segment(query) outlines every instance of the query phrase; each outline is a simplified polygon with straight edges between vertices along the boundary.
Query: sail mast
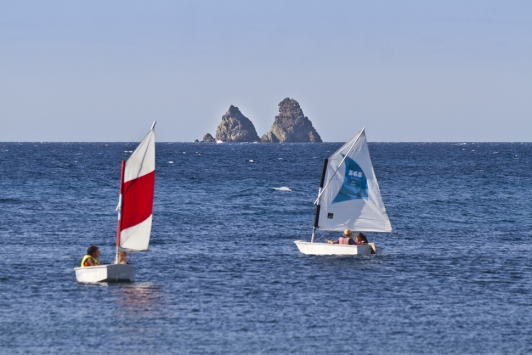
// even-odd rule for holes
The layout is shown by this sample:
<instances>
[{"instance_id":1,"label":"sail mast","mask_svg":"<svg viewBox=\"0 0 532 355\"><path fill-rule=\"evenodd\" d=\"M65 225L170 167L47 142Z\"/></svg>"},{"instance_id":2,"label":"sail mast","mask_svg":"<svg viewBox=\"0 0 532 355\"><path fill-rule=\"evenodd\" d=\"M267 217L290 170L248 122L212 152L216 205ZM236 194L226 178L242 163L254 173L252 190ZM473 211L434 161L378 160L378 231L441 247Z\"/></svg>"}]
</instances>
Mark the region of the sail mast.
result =
<instances>
[{"instance_id":1,"label":"sail mast","mask_svg":"<svg viewBox=\"0 0 532 355\"><path fill-rule=\"evenodd\" d=\"M328 162L328 158L325 158L323 164L322 173L320 181L319 192L317 201L316 206L315 216L313 228L311 241L313 244L314 240L315 232L318 227L320 208L319 198L321 194L324 183L326 173Z\"/></svg>"},{"instance_id":2,"label":"sail mast","mask_svg":"<svg viewBox=\"0 0 532 355\"><path fill-rule=\"evenodd\" d=\"M115 260L117 264L118 262L118 252L120 244L120 237L122 216L123 190L124 180L125 162L126 161L122 160L121 165L120 186L119 200L117 208L118 216L117 228L116 237L116 253Z\"/></svg>"}]
</instances>

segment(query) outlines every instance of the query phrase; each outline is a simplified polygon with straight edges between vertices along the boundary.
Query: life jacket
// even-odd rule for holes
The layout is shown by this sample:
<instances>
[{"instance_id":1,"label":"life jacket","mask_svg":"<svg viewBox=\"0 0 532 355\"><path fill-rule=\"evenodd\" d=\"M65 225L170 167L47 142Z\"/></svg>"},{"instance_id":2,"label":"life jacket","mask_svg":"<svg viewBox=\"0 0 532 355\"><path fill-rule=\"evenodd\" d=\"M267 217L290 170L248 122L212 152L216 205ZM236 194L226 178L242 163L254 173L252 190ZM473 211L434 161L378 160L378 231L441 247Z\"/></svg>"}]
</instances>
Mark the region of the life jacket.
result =
<instances>
[{"instance_id":1,"label":"life jacket","mask_svg":"<svg viewBox=\"0 0 532 355\"><path fill-rule=\"evenodd\" d=\"M97 266L98 260L90 255L85 255L82 260L81 263L81 267L88 267L84 265L86 260L90 258L93 262L95 266L96 264Z\"/></svg>"},{"instance_id":2,"label":"life jacket","mask_svg":"<svg viewBox=\"0 0 532 355\"><path fill-rule=\"evenodd\" d=\"M349 245L349 242L350 238L344 237L340 237L339 240L339 244L344 245Z\"/></svg>"}]
</instances>

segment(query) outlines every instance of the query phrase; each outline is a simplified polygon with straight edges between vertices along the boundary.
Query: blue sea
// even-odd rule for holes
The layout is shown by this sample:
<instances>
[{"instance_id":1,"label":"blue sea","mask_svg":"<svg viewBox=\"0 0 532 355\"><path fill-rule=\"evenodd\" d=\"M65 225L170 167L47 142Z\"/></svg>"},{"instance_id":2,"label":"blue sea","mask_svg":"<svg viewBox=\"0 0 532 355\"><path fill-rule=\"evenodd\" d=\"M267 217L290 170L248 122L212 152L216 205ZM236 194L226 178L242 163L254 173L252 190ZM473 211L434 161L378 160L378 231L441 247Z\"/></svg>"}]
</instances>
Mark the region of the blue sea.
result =
<instances>
[{"instance_id":1,"label":"blue sea","mask_svg":"<svg viewBox=\"0 0 532 355\"><path fill-rule=\"evenodd\" d=\"M77 284L74 272L89 245L100 246L102 262L113 260L120 167L120 161L127 158L137 143L0 143L0 354L464 354L532 354L532 143L369 143L371 156L394 233L367 235L383 250L382 255L347 257L301 255L292 241L299 239L309 240L323 159L340 147L341 143L305 144L220 144L158 143L153 228L149 252L135 253L130 262L138 268L136 283Z\"/></svg>"}]
</instances>

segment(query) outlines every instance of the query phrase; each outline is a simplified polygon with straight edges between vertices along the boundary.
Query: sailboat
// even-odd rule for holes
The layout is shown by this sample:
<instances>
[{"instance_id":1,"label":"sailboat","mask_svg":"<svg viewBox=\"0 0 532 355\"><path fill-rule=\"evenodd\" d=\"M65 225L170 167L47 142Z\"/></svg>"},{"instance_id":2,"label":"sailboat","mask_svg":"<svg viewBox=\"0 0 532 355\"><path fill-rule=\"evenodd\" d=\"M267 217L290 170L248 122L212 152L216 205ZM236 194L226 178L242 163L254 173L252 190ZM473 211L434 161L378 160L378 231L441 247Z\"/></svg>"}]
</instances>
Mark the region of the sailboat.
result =
<instances>
[{"instance_id":1,"label":"sailboat","mask_svg":"<svg viewBox=\"0 0 532 355\"><path fill-rule=\"evenodd\" d=\"M310 242L300 240L294 241L301 253L315 255L352 255L377 253L378 251L374 243L358 245L345 245L314 242L316 230L341 232L348 228L354 232L369 232L392 233L392 228L381 195L380 190L371 161L364 128L362 130L324 161L318 196L315 201L316 209L312 234Z\"/></svg>"},{"instance_id":2,"label":"sailboat","mask_svg":"<svg viewBox=\"0 0 532 355\"><path fill-rule=\"evenodd\" d=\"M155 175L155 134L154 130L156 122L154 122L149 132L126 161L122 161L121 170L119 202L117 207L118 217L116 236L116 255L114 264L74 268L78 282L89 282L134 281L136 268L127 264L117 264L119 248L134 251L142 251L148 249L151 232Z\"/></svg>"}]
</instances>

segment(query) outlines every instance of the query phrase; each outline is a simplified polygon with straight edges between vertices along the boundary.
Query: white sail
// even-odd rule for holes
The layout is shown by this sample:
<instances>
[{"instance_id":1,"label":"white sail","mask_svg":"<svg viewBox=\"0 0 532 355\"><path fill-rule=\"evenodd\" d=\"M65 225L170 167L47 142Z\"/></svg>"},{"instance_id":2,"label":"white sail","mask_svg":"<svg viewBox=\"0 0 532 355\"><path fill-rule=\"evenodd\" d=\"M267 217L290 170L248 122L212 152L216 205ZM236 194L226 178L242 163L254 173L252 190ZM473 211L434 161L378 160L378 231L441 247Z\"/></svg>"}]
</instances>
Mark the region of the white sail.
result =
<instances>
[{"instance_id":1,"label":"white sail","mask_svg":"<svg viewBox=\"0 0 532 355\"><path fill-rule=\"evenodd\" d=\"M153 127L139 144L127 160L124 175L124 183L136 179L152 172L155 170L155 132Z\"/></svg>"},{"instance_id":2,"label":"white sail","mask_svg":"<svg viewBox=\"0 0 532 355\"><path fill-rule=\"evenodd\" d=\"M379 186L372 166L364 129L362 129L356 136L346 143L329 158L323 187L316 202L321 204L318 225L319 229L329 231L342 231L347 228L357 232L381 232L390 233L392 229L380 192Z\"/></svg>"},{"instance_id":3,"label":"white sail","mask_svg":"<svg viewBox=\"0 0 532 355\"><path fill-rule=\"evenodd\" d=\"M122 198L120 232L120 247L132 250L147 250L149 243L151 232L154 190L155 168L155 140L154 125L152 128L126 162L124 174Z\"/></svg>"}]
</instances>

